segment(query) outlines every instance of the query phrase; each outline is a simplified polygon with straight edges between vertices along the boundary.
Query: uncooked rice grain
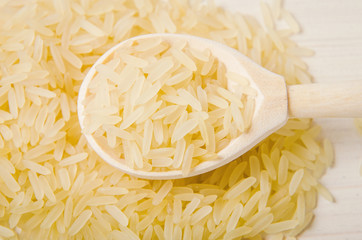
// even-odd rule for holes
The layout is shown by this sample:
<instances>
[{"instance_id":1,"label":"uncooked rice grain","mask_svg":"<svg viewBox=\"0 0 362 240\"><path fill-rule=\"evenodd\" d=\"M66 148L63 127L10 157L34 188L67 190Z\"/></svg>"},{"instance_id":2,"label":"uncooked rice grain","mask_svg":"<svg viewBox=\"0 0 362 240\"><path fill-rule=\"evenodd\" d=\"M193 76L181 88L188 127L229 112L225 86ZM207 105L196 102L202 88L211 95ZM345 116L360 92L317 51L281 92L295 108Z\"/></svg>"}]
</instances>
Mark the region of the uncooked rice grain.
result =
<instances>
[{"instance_id":1,"label":"uncooked rice grain","mask_svg":"<svg viewBox=\"0 0 362 240\"><path fill-rule=\"evenodd\" d=\"M88 86L86 101L89 105L85 107L85 132L99 136L100 129L120 129L125 132L143 136L142 144L135 142L127 143L128 147L123 146L124 138L120 135L115 135L112 130L104 132L102 136L107 139L108 144L118 156L120 161L124 160L129 167L149 171L156 171L168 169L182 169L183 175L187 175L197 162L202 162L208 160L208 156L226 145L234 138L246 131L251 125L245 122L251 122L253 107L249 102L253 102L256 95L249 86L247 78L240 95L236 95L226 88L226 67L210 54L194 57L191 53L194 49L184 41L173 43L163 40L158 42L167 46L164 53L148 54L149 45L154 44L148 39L140 39L128 44L127 48L120 48L106 61L95 66L96 72ZM191 161L184 164L186 156L183 152L176 152L167 159L162 156L158 160L150 156L149 152L166 147L175 147L182 138L186 144L186 149L196 142L201 141L199 148L207 151L198 151L198 156L194 152ZM223 118L223 114L217 119L212 119L209 113L219 109L231 109L231 113L228 121L224 121L225 128L221 138L216 141L215 137L220 131L217 127L218 121ZM92 109L117 109L113 112L96 111ZM176 116L173 121L165 120L172 115ZM200 71L195 65L204 65ZM111 123L110 118L119 119ZM67 114L65 106L61 110ZM178 147L177 151L187 151ZM139 88L136 92L135 85ZM216 90L219 94L212 93ZM66 100L62 105L66 106ZM201 133L202 139L198 139Z\"/></svg>"},{"instance_id":2,"label":"uncooked rice grain","mask_svg":"<svg viewBox=\"0 0 362 240\"><path fill-rule=\"evenodd\" d=\"M4 226L0 226L0 236L8 238L13 237L15 234L12 230Z\"/></svg>"},{"instance_id":3,"label":"uncooked rice grain","mask_svg":"<svg viewBox=\"0 0 362 240\"><path fill-rule=\"evenodd\" d=\"M124 239L146 239L191 238L217 239L244 238L255 240L265 237L295 239L312 221L319 194L331 201L334 196L317 181L334 161L333 145L327 140L321 140L319 127L307 119L294 119L241 157L227 165L208 173L185 179L162 181L142 180L118 171L105 163L89 147L79 127L76 104L80 85L89 69L102 54L117 43L134 36L150 33L171 32L191 34L216 40L238 50L270 70L283 76L288 84L306 83L312 81L302 57L313 55L312 51L299 46L291 40L289 35L300 30L294 18L283 8L278 0L270 7L262 3L266 29L254 17L227 11L210 2L178 0L73 1L30 1L3 1L0 10L0 239L105 239L110 237ZM253 100L254 93L246 77L227 71L210 52L191 48L182 42L172 46L160 40L134 46L137 56L129 52L120 52L118 60L107 62L98 70L106 74L108 80L92 85L101 94L95 99L89 98L89 115L98 116L98 120L88 125L113 146L122 148L118 153L123 158L153 156L143 163L150 171L152 160L161 171L160 158L173 159L172 168L190 171L197 163L211 159L211 152L215 152L230 140L230 136L250 127L254 106ZM186 123L190 123L188 134L170 145L173 131ZM244 97L228 93L226 81L234 81L243 86ZM129 165L142 166L141 162L128 161ZM148 56L163 56L167 59L163 61ZM139 152L130 151L131 146L137 146ZM280 29L278 21L285 21L284 27ZM96 104L111 103L114 108ZM208 86L199 84L207 78ZM147 72L148 81L141 71ZM127 99L118 93L128 94ZM355 122L361 128L360 119ZM200 72L193 72L196 66ZM122 55L125 62L119 60ZM143 141L145 135L149 141Z\"/></svg>"},{"instance_id":4,"label":"uncooked rice grain","mask_svg":"<svg viewBox=\"0 0 362 240\"><path fill-rule=\"evenodd\" d=\"M300 169L294 173L290 181L289 188L289 194L292 195L295 193L300 184L304 174L304 168Z\"/></svg>"},{"instance_id":5,"label":"uncooked rice grain","mask_svg":"<svg viewBox=\"0 0 362 240\"><path fill-rule=\"evenodd\" d=\"M127 226L129 221L127 217L117 206L113 205L106 205L105 208L108 213L120 224L124 226Z\"/></svg>"},{"instance_id":6,"label":"uncooked rice grain","mask_svg":"<svg viewBox=\"0 0 362 240\"><path fill-rule=\"evenodd\" d=\"M72 225L70 226L68 234L71 236L72 236L79 232L83 227L92 215L92 211L90 210L86 210L80 214L78 218L74 221Z\"/></svg>"}]
</instances>

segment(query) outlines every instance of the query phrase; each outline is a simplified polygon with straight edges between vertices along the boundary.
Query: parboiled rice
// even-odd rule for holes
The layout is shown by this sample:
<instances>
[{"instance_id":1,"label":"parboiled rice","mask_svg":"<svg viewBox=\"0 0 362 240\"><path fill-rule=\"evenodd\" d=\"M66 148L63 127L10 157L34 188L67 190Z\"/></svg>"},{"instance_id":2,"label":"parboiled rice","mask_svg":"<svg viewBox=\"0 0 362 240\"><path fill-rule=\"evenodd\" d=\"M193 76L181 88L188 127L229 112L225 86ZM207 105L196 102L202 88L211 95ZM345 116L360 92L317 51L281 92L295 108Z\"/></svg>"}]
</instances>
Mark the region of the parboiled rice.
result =
<instances>
[{"instance_id":1,"label":"parboiled rice","mask_svg":"<svg viewBox=\"0 0 362 240\"><path fill-rule=\"evenodd\" d=\"M285 236L292 239L307 227L313 219L313 210L316 206L317 193L332 201L333 197L318 181L325 169L333 163L333 150L329 141L318 142L319 130L309 119L291 119L286 126L272 135L242 157L215 171L195 177L172 181L155 181L141 180L117 171L103 162L88 146L80 131L76 111L76 103L79 87L85 74L100 55L118 42L133 36L155 32L177 32L212 38L237 49L272 71L284 76L288 84L293 84L310 81L306 65L299 57L312 55L310 50L300 48L287 37L300 29L289 13L277 1L270 7L263 5L267 29L260 26L255 19L220 9L211 2L203 3L183 0L107 1L90 0L82 1L21 1L3 1L0 10L0 237L12 239L105 239L109 237L129 239L165 239L171 235L189 239L201 236L208 239L237 238L259 239L266 235L272 235L272 239L281 239ZM111 140L112 144L127 146L127 142L138 141L143 135L135 137L120 129L116 131L108 126L103 131L114 133L123 142ZM213 133L207 123L201 133L208 144L207 151L216 150L215 139L222 140L224 132ZM185 56L177 52L179 62L184 63L183 74L165 84L171 87L191 77L189 71L195 67L185 63ZM170 136L159 119L152 119L155 139L159 145ZM138 50L156 54L166 51L168 47L158 42ZM146 121L161 106L162 102L153 102L137 121ZM123 81L122 92L129 88L133 96L140 96L139 86L153 87L142 81L133 90L130 81ZM230 192L247 178L257 180L240 194ZM200 99L201 109L205 111L208 101L205 91L199 88L192 95ZM181 98L165 98L161 100L182 105L176 112L184 109L188 102ZM191 48L189 53L201 62L211 56ZM208 113L210 118L216 120L227 113L224 109L216 109ZM210 61L202 66L203 74L219 71ZM247 86L247 80L228 72L227 77ZM184 151L190 148L186 141L178 140L175 147ZM288 29L278 29L270 21L286 21ZM97 114L110 115L115 109L91 109ZM165 123L170 124L177 121L178 115L170 113L165 119ZM144 64L142 60L126 56L130 64ZM200 155L200 147L197 141L190 152ZM178 160L172 166L191 168ZM120 118L104 118L111 123L118 122ZM232 98L227 99L239 107L241 103ZM230 120L226 119L220 126L228 126ZM247 105L248 112L252 112L253 106ZM135 73L131 68L127 74L131 75ZM183 159L185 155L179 154L177 159ZM164 87L168 94L173 89ZM105 85L100 85L102 91L107 89ZM280 30L289 34L279 35ZM152 76L153 81L157 81L157 76ZM126 111L133 112L128 105ZM135 103L134 98L128 100Z\"/></svg>"},{"instance_id":2,"label":"parboiled rice","mask_svg":"<svg viewBox=\"0 0 362 240\"><path fill-rule=\"evenodd\" d=\"M209 53L208 49L194 56L195 49L187 43L180 40L174 43L166 40L140 39L134 41L126 46L118 49L105 61L95 66L96 72L89 84L87 95L84 101L85 109L85 132L97 136L97 142L106 141L111 148L116 152L119 161L124 161L129 167L149 171L162 171L176 169L182 169L185 176L198 164L204 161L213 160L216 156L215 153L237 136L248 130L253 113L253 103L255 95L246 78L241 90L241 94L236 94L226 89L226 70L222 63ZM121 143L126 139L105 129L121 130L132 136L144 136L138 142L136 137L127 143L128 148ZM217 119L211 118L209 112L225 109L229 116L227 121L223 120L223 128L219 128L219 121L225 117L221 114ZM176 149L173 154L165 156L151 156L149 152L167 147ZM155 54L149 53L150 47L154 45L154 41L167 47L160 53ZM198 156L194 152L190 158L186 153L198 141ZM117 109L111 112L95 111L95 109ZM187 145L181 149L180 140ZM173 122L165 120L173 115ZM156 107L150 108L155 102L159 102ZM223 137L215 139L215 135L221 136L221 131ZM210 158L212 153L215 157Z\"/></svg>"}]
</instances>

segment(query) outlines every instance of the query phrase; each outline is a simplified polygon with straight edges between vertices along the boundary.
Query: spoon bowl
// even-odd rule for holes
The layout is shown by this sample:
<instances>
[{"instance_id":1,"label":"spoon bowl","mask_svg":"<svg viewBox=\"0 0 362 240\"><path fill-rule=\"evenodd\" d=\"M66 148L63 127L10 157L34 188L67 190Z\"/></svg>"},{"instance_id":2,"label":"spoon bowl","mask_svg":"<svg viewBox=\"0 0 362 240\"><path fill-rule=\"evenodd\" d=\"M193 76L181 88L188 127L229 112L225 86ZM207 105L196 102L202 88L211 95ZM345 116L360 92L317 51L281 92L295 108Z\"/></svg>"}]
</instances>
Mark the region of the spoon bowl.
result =
<instances>
[{"instance_id":1,"label":"spoon bowl","mask_svg":"<svg viewBox=\"0 0 362 240\"><path fill-rule=\"evenodd\" d=\"M78 115L81 128L84 129L85 109L85 104L84 100L87 94L87 88L96 73L96 66L110 59L114 52L122 48L130 47L134 41L145 39L160 39L172 42L185 41L192 47L201 51L208 49L212 55L225 65L228 71L237 73L250 81L250 86L256 90L255 109L250 129L231 141L226 147L217 153L218 157L216 160L203 162L193 168L187 176L183 175L181 170L171 170L162 172L137 170L126 165L125 160L117 157L107 143L90 134L84 133L87 140L96 153L106 162L124 172L137 177L151 179L174 179L195 176L218 168L232 161L252 148L261 141L284 125L290 117L362 117L362 84L357 82L348 86L340 83L326 85L320 84L309 84L298 86L287 86L283 77L263 68L238 51L218 42L194 36L179 34L147 34L128 39L116 45L99 58L87 74L80 88L78 99ZM235 92L239 89L236 82L228 82L228 90ZM349 98L340 98L342 94Z\"/></svg>"}]
</instances>

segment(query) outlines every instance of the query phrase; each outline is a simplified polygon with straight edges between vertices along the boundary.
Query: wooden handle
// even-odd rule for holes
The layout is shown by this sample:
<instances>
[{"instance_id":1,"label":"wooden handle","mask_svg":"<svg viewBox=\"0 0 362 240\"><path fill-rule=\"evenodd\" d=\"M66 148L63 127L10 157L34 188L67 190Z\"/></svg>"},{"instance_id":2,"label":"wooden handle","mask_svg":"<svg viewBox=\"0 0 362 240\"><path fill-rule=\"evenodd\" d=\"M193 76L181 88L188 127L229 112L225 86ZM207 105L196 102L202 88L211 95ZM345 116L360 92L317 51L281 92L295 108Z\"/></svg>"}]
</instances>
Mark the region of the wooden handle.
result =
<instances>
[{"instance_id":1,"label":"wooden handle","mask_svg":"<svg viewBox=\"0 0 362 240\"><path fill-rule=\"evenodd\" d=\"M341 118L345 117L349 118L362 117L362 81L357 81L355 82L334 83L326 84L316 83L310 84L296 85L288 86L288 99L289 117L304 118L333 118L331 117Z\"/></svg>"}]
</instances>

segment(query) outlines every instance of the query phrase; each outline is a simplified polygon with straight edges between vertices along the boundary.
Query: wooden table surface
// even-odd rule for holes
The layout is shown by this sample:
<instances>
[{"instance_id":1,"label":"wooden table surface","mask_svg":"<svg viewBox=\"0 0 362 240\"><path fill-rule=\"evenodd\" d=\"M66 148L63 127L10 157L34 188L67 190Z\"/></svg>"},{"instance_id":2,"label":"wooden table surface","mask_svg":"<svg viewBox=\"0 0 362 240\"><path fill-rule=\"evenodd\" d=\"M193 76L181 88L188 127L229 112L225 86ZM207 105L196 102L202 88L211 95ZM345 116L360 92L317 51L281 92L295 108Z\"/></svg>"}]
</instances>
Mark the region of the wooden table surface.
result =
<instances>
[{"instance_id":1,"label":"wooden table surface","mask_svg":"<svg viewBox=\"0 0 362 240\"><path fill-rule=\"evenodd\" d=\"M303 32L293 38L300 45L313 49L317 53L314 57L305 59L316 82L332 82L343 81L347 83L351 81L362 81L362 0L284 0L284 7L291 12L301 24ZM321 181L331 192L336 199L336 203L331 203L320 197L318 206L315 212L316 216L311 226L300 236L300 240L362 240L362 178L360 174L360 168L362 164L362 138L357 132L352 119L316 119L316 122L322 126L324 136L329 138L334 143L336 159L334 166L329 169ZM249 0L220 0L216 2L226 8L260 17L259 1Z\"/></svg>"}]
</instances>

